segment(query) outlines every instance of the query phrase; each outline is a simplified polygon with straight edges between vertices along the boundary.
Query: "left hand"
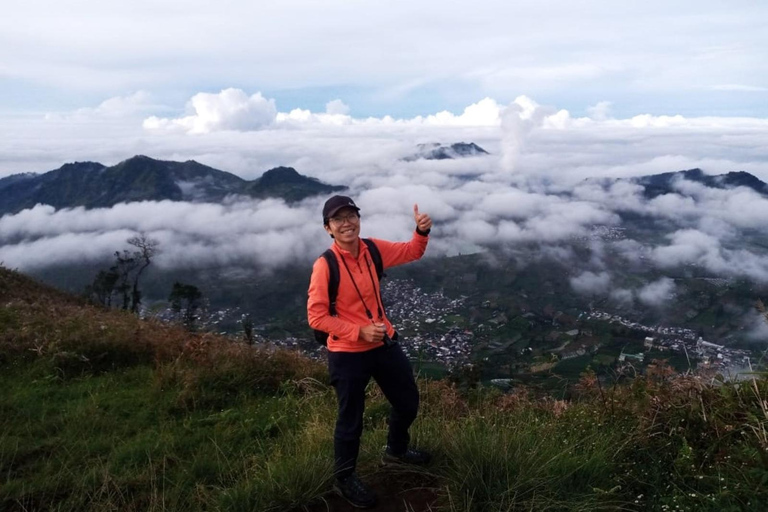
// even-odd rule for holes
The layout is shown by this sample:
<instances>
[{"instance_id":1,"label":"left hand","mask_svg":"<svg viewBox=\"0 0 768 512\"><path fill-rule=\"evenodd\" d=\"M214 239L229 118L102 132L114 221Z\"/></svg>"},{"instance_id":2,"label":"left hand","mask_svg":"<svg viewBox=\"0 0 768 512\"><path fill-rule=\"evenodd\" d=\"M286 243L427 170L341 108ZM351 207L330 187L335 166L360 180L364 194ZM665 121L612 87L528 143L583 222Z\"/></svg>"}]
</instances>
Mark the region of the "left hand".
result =
<instances>
[{"instance_id":1,"label":"left hand","mask_svg":"<svg viewBox=\"0 0 768 512\"><path fill-rule=\"evenodd\" d=\"M432 226L432 220L428 214L419 212L418 204L414 204L414 217L418 229L423 232L426 232L430 230Z\"/></svg>"}]
</instances>

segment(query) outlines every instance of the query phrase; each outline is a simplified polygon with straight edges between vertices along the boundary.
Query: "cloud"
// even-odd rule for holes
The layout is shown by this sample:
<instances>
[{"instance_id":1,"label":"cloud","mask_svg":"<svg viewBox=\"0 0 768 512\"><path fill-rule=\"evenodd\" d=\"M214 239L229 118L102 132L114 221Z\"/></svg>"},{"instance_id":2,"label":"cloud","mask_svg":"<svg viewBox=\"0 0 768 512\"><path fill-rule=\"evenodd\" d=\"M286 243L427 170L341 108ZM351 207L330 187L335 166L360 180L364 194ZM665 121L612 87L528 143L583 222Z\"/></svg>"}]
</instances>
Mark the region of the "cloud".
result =
<instances>
[{"instance_id":1,"label":"cloud","mask_svg":"<svg viewBox=\"0 0 768 512\"><path fill-rule=\"evenodd\" d=\"M409 122L417 124L422 123L429 125L442 126L495 126L499 125L501 118L502 107L494 100L490 98L485 98L476 103L468 106L464 110L462 114L456 115L448 111L442 111L424 118L418 116Z\"/></svg>"},{"instance_id":2,"label":"cloud","mask_svg":"<svg viewBox=\"0 0 768 512\"><path fill-rule=\"evenodd\" d=\"M661 307L668 303L673 297L676 287L673 279L663 277L642 287L637 293L637 297L640 302L649 306Z\"/></svg>"},{"instance_id":3,"label":"cloud","mask_svg":"<svg viewBox=\"0 0 768 512\"><path fill-rule=\"evenodd\" d=\"M137 91L126 96L117 96L104 100L97 106L93 108L80 108L70 113L50 112L45 115L45 119L49 121L58 120L85 122L83 121L96 121L105 119L118 120L124 120L134 118L165 107L153 102L152 95L145 91Z\"/></svg>"},{"instance_id":4,"label":"cloud","mask_svg":"<svg viewBox=\"0 0 768 512\"><path fill-rule=\"evenodd\" d=\"M768 342L768 319L764 315L752 310L745 315L744 321L747 332L746 336L749 340L763 343Z\"/></svg>"},{"instance_id":5,"label":"cloud","mask_svg":"<svg viewBox=\"0 0 768 512\"><path fill-rule=\"evenodd\" d=\"M602 295L610 291L611 278L608 272L595 273L587 271L569 279L571 287L578 293L585 295Z\"/></svg>"},{"instance_id":6,"label":"cloud","mask_svg":"<svg viewBox=\"0 0 768 512\"><path fill-rule=\"evenodd\" d=\"M604 121L610 117L610 111L612 102L608 101L602 101L592 106L587 108L587 112L592 119L596 121Z\"/></svg>"},{"instance_id":7,"label":"cloud","mask_svg":"<svg viewBox=\"0 0 768 512\"><path fill-rule=\"evenodd\" d=\"M713 237L696 230L681 230L669 235L673 242L669 245L657 247L651 254L657 264L663 268L670 268L689 263L697 263L703 261L723 263L719 241Z\"/></svg>"},{"instance_id":8,"label":"cloud","mask_svg":"<svg viewBox=\"0 0 768 512\"><path fill-rule=\"evenodd\" d=\"M125 240L136 233L142 232L159 241L162 251L155 260L160 268L224 266L244 265L256 268L272 268L312 259L313 248L321 247L324 242L319 219L312 223L311 210L320 209L319 198L313 202L313 208L291 208L281 201L272 199L261 201L242 201L226 205L163 201L119 204L111 208L87 210L80 208L57 210L49 206L39 205L34 208L0 218L0 241L7 242L0 245L0 259L6 266L23 269L35 269L55 263L95 262L102 261L125 245Z\"/></svg>"},{"instance_id":9,"label":"cloud","mask_svg":"<svg viewBox=\"0 0 768 512\"><path fill-rule=\"evenodd\" d=\"M348 115L350 111L349 105L348 107L341 99L336 99L331 101L326 104L326 113L330 115Z\"/></svg>"},{"instance_id":10,"label":"cloud","mask_svg":"<svg viewBox=\"0 0 768 512\"><path fill-rule=\"evenodd\" d=\"M634 298L634 293L630 290L625 289L621 288L615 288L610 291L610 298L615 302L621 306L629 306L633 304Z\"/></svg>"},{"instance_id":11,"label":"cloud","mask_svg":"<svg viewBox=\"0 0 768 512\"><path fill-rule=\"evenodd\" d=\"M759 86L746 85L734 84L722 84L709 87L713 90L724 91L751 92L764 92L768 91L768 88Z\"/></svg>"},{"instance_id":12,"label":"cloud","mask_svg":"<svg viewBox=\"0 0 768 512\"><path fill-rule=\"evenodd\" d=\"M177 119L160 118L153 116L146 119L143 124L144 128L148 130L173 130L180 129L190 134L205 134L217 131L231 130L236 131L248 131L262 129L274 123L277 115L277 111L274 100L264 98L259 92L250 96L240 89L228 88L217 94L205 93L199 93L191 98L189 105L194 114Z\"/></svg>"},{"instance_id":13,"label":"cloud","mask_svg":"<svg viewBox=\"0 0 768 512\"><path fill-rule=\"evenodd\" d=\"M669 272L691 265L714 274L768 282L768 259L758 247L745 242L768 234L768 199L747 188L717 190L681 179L672 193L647 200L638 184L612 179L699 167L711 173L746 169L765 179L764 136L768 121L754 118L684 118L679 122L636 121L593 114L583 119L521 95L506 107L488 97L457 111L410 118L354 118L341 100L331 100L323 113L301 110L278 112L274 101L231 88L218 93L193 96L194 115L162 121L175 129L143 130L140 125L81 122L68 115L31 125L20 121L0 137L0 166L15 171L34 165L54 168L69 160L94 160L110 165L138 153L169 160L194 160L253 179L274 166L286 165L329 183L346 185L363 207L364 235L403 240L411 234L413 202L436 220L429 255L456 254L501 248L505 253L530 249L574 266L574 288L588 290L591 283L607 276L612 287L623 285L622 273ZM231 201L224 205L152 202L88 211L79 208L58 211L42 206L0 219L0 261L22 268L69 258L89 260L137 231L152 234L169 249L158 261L159 265L235 264L264 268L311 260L328 241L317 220L323 197L288 206L280 201ZM436 142L474 142L491 152L489 156L443 161L403 160L415 153L417 143ZM628 238L601 242L595 236L623 226L622 215L645 216L668 236L653 240ZM144 94L110 99L82 114L112 119L107 113L133 110L132 119L154 100ZM608 290L616 302L629 303L635 298L630 290ZM575 256L572 246L589 246L591 256L585 261ZM46 140L46 152L39 151L39 140ZM34 259L23 256L34 250ZM616 256L623 267L614 266Z\"/></svg>"}]
</instances>

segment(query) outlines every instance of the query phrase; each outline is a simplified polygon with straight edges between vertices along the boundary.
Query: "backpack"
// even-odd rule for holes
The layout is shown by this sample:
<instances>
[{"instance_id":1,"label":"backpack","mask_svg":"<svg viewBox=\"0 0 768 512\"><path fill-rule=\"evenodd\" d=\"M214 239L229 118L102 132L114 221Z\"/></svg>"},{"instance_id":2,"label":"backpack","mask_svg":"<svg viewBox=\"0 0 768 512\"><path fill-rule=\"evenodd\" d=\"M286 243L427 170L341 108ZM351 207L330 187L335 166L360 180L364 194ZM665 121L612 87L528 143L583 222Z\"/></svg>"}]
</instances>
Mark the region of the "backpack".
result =
<instances>
[{"instance_id":1,"label":"backpack","mask_svg":"<svg viewBox=\"0 0 768 512\"><path fill-rule=\"evenodd\" d=\"M329 312L331 316L337 316L336 305L340 278L338 261L333 250L329 248L322 255L329 267L329 284L328 288L329 302ZM379 281L384 277L383 268L383 264L381 254L376 245L371 239L363 238L363 241L368 248L373 263L376 270L377 277ZM319 330L313 329L316 342L324 346L327 346L328 333Z\"/></svg>"}]
</instances>

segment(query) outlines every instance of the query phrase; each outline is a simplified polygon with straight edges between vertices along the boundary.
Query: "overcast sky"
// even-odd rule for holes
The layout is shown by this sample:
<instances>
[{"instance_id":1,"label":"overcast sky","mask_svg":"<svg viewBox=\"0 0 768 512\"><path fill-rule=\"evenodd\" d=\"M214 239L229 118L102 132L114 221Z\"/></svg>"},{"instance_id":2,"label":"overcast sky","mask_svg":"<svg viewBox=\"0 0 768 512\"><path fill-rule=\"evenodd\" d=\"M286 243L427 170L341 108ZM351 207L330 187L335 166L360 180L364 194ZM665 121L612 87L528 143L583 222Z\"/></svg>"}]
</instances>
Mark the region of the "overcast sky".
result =
<instances>
[{"instance_id":1,"label":"overcast sky","mask_svg":"<svg viewBox=\"0 0 768 512\"><path fill-rule=\"evenodd\" d=\"M275 99L284 111L301 108L320 112L328 101L342 99L356 117L413 117L446 109L454 112L487 96L506 104L523 94L583 116L589 106L610 100L619 116L678 114L686 116L768 116L768 30L768 3L752 0L700 0L624 2L605 0L557 0L448 2L433 0L283 0L279 2L178 0L69 0L5 0L0 21L0 110L4 113L44 113L93 106L108 98L127 96L137 91L149 91L159 106L178 111L192 95L234 87Z\"/></svg>"}]
</instances>

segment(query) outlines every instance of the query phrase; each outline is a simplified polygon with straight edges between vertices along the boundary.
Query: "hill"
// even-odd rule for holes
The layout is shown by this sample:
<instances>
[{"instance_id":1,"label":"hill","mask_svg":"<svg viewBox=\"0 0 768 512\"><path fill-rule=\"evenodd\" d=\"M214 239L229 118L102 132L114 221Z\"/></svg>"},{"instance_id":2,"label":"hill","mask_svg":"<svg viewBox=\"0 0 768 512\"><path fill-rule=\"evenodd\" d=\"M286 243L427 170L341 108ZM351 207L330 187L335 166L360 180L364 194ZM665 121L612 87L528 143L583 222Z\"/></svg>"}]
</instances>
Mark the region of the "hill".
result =
<instances>
[{"instance_id":1,"label":"hill","mask_svg":"<svg viewBox=\"0 0 768 512\"><path fill-rule=\"evenodd\" d=\"M315 179L306 177L300 174L294 169L290 167L279 167L267 171L259 178L245 185L244 190L247 195L257 198L279 197L289 202L298 201L310 196L329 193L343 190L347 187L326 185Z\"/></svg>"},{"instance_id":2,"label":"hill","mask_svg":"<svg viewBox=\"0 0 768 512\"><path fill-rule=\"evenodd\" d=\"M40 175L30 174L14 175L0 180L0 215L17 212L40 203L51 205L58 209L81 206L87 208L107 207L124 202L154 200L218 202L228 195L244 195L257 198L276 197L292 202L312 196L342 190L347 187L325 184L314 178L306 177L289 167L280 167L266 171L263 176L252 181L245 180L233 174L215 169L191 160L184 162L164 161L138 155L110 167L94 162L78 162L66 164L60 168Z\"/></svg>"},{"instance_id":3,"label":"hill","mask_svg":"<svg viewBox=\"0 0 768 512\"><path fill-rule=\"evenodd\" d=\"M351 509L329 494L335 397L323 366L290 352L141 320L126 313L97 308L0 267L0 449L0 510L176 510L343 511ZM539 510L761 510L768 500L766 451L768 447L768 381L764 376L742 383L715 381L710 375L678 377L661 361L644 376L617 375L615 382L602 382L589 372L568 393L568 400L556 400L519 386L508 394L480 386L470 373L439 381L420 380L421 414L412 428L414 442L433 451L436 461L425 470L381 468L379 447L386 441L388 404L374 386L368 396L359 472L382 495L379 510L444 511Z\"/></svg>"}]
</instances>

